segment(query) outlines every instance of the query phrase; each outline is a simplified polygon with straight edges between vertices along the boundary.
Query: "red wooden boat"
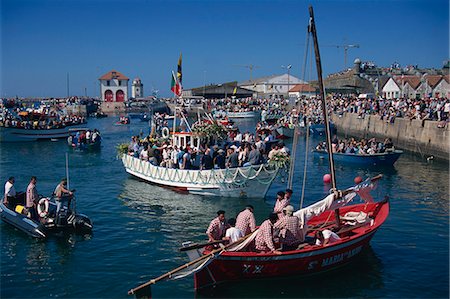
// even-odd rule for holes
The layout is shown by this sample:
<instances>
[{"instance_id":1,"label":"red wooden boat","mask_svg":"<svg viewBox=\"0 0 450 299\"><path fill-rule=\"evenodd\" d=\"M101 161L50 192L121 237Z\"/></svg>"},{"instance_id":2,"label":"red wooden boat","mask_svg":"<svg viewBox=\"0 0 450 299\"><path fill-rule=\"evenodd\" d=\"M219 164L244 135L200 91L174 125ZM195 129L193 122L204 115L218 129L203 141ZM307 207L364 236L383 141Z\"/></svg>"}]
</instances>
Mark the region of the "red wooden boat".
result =
<instances>
[{"instance_id":1,"label":"red wooden boat","mask_svg":"<svg viewBox=\"0 0 450 299\"><path fill-rule=\"evenodd\" d=\"M389 213L389 202L386 200L378 203L360 204L348 206L340 209L340 213L342 217L349 212L363 212L369 215L370 221L363 224L358 224L350 227L344 226L337 232L342 239L326 246L307 244L299 250L283 252L280 256L270 253L240 252L225 251L213 259L209 264L194 275L196 290L220 283L240 280L313 274L332 269L351 261L365 248L378 229L386 219ZM311 228L327 222L334 221L327 228L334 226L335 216L332 210L310 219L308 223Z\"/></svg>"}]
</instances>

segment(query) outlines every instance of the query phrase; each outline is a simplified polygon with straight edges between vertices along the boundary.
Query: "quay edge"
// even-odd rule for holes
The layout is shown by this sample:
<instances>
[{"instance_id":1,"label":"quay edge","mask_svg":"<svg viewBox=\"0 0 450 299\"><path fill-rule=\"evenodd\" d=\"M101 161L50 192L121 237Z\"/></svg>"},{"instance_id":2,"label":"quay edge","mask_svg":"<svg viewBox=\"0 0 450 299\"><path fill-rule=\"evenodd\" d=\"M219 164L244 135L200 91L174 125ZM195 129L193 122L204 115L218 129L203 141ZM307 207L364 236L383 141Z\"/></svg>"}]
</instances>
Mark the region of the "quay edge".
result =
<instances>
[{"instance_id":1,"label":"quay edge","mask_svg":"<svg viewBox=\"0 0 450 299\"><path fill-rule=\"evenodd\" d=\"M374 115L365 115L364 118L359 118L357 114L349 113L345 113L341 116L334 114L332 116L332 120L336 126L340 135L367 138L374 137L378 139L391 138L393 142L397 147L420 154L422 156L427 157L431 156L449 161L450 149L450 139L448 125L444 128L438 128L438 122L436 121L396 118L393 124L380 119L380 116Z\"/></svg>"}]
</instances>

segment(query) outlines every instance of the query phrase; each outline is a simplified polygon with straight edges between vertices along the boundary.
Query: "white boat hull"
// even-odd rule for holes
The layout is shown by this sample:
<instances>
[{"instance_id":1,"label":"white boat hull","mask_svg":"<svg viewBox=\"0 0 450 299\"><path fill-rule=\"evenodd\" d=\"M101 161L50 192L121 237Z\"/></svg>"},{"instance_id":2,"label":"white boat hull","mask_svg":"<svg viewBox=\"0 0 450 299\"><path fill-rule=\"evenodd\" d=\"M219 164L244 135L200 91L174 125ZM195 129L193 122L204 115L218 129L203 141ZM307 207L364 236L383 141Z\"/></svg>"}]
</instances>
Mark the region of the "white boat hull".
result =
<instances>
[{"instance_id":1,"label":"white boat hull","mask_svg":"<svg viewBox=\"0 0 450 299\"><path fill-rule=\"evenodd\" d=\"M145 181L160 185L195 194L212 196L235 197L263 198L267 192L272 182L278 173L278 169L263 165L226 169L200 170L182 170L155 166L150 163L128 155L123 155L122 159L125 169L128 173Z\"/></svg>"},{"instance_id":2,"label":"white boat hull","mask_svg":"<svg viewBox=\"0 0 450 299\"><path fill-rule=\"evenodd\" d=\"M16 142L31 141L52 139L63 138L67 138L69 135L69 128L73 127L68 127L52 129L28 129L8 127L0 127L0 142Z\"/></svg>"},{"instance_id":3,"label":"white boat hull","mask_svg":"<svg viewBox=\"0 0 450 299\"><path fill-rule=\"evenodd\" d=\"M259 112L255 111L246 111L242 112L227 112L227 117L230 118L255 118L259 117Z\"/></svg>"}]
</instances>

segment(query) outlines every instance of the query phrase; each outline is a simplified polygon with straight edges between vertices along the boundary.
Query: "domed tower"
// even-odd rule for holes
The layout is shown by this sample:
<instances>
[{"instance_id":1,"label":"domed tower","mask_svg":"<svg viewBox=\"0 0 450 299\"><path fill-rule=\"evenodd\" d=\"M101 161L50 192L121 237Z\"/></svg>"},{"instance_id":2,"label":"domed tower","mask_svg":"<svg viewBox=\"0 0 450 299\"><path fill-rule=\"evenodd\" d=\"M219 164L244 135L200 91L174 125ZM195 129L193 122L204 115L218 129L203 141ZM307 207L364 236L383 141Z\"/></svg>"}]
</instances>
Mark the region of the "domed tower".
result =
<instances>
[{"instance_id":1,"label":"domed tower","mask_svg":"<svg viewBox=\"0 0 450 299\"><path fill-rule=\"evenodd\" d=\"M361 64L361 60L358 58L357 57L354 61L354 70L356 75L359 75L360 73Z\"/></svg>"},{"instance_id":2,"label":"domed tower","mask_svg":"<svg viewBox=\"0 0 450 299\"><path fill-rule=\"evenodd\" d=\"M141 82L140 78L135 78L132 82L132 98L142 98L144 97L143 86L142 82Z\"/></svg>"},{"instance_id":3,"label":"domed tower","mask_svg":"<svg viewBox=\"0 0 450 299\"><path fill-rule=\"evenodd\" d=\"M353 69L355 71L355 75L359 75L359 74L361 70L361 60L358 58L357 57L353 63L354 64Z\"/></svg>"}]
</instances>

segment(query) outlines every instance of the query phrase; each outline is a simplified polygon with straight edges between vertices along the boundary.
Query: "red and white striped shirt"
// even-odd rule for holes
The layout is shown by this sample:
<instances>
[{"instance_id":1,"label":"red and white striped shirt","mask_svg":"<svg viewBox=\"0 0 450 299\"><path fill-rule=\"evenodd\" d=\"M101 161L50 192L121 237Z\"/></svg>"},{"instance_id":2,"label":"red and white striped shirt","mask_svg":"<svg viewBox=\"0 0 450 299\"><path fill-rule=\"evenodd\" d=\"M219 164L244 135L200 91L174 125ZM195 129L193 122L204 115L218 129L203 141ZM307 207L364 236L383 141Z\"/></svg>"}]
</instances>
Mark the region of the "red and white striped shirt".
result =
<instances>
[{"instance_id":1,"label":"red and white striped shirt","mask_svg":"<svg viewBox=\"0 0 450 299\"><path fill-rule=\"evenodd\" d=\"M266 219L261 225L258 230L257 234L255 238L255 246L257 251L267 252L270 251L275 251L275 247L273 241L273 225L269 219Z\"/></svg>"},{"instance_id":2,"label":"red and white striped shirt","mask_svg":"<svg viewBox=\"0 0 450 299\"><path fill-rule=\"evenodd\" d=\"M294 216L283 216L273 227L280 229L280 242L289 246L297 244L301 241L303 241L302 235L301 231L299 227L299 221L298 217Z\"/></svg>"},{"instance_id":3,"label":"red and white striped shirt","mask_svg":"<svg viewBox=\"0 0 450 299\"><path fill-rule=\"evenodd\" d=\"M249 209L246 209L239 213L237 217L236 222L236 228L240 229L244 234L245 235L246 235L254 231L256 226L256 223L254 215Z\"/></svg>"},{"instance_id":4,"label":"red and white striped shirt","mask_svg":"<svg viewBox=\"0 0 450 299\"><path fill-rule=\"evenodd\" d=\"M209 226L206 232L207 235L211 234L213 236L214 240L221 240L225 235L226 230L228 227L225 220L222 223L219 218L218 216L211 221Z\"/></svg>"},{"instance_id":5,"label":"red and white striped shirt","mask_svg":"<svg viewBox=\"0 0 450 299\"><path fill-rule=\"evenodd\" d=\"M290 204L290 200L286 198L282 198L281 200L277 199L275 204L273 212L278 214L279 219L282 218L283 214L283 209Z\"/></svg>"}]
</instances>

